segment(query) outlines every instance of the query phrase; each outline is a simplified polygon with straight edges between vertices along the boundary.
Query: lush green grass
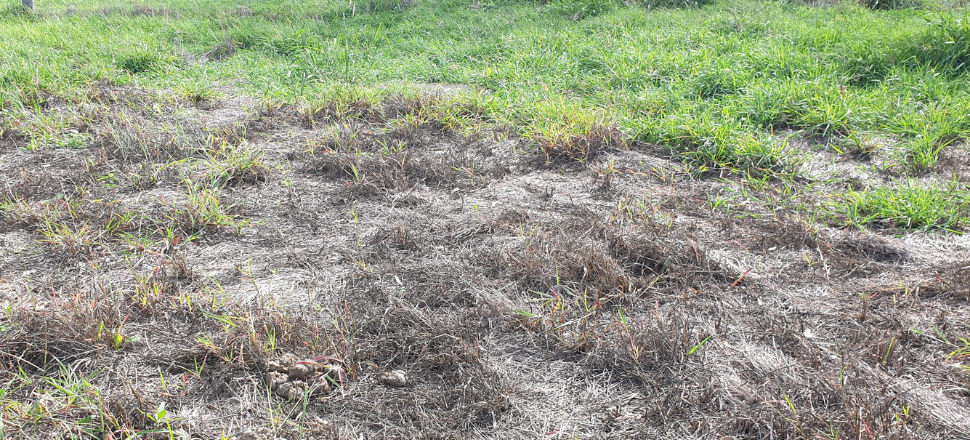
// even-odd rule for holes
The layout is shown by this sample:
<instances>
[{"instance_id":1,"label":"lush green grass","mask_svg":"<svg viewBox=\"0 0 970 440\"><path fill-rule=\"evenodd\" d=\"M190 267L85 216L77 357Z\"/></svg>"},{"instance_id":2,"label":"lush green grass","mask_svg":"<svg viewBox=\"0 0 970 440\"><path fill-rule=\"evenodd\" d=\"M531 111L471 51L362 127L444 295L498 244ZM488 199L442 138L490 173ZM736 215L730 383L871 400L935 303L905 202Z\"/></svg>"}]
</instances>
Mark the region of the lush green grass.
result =
<instances>
[{"instance_id":1,"label":"lush green grass","mask_svg":"<svg viewBox=\"0 0 970 440\"><path fill-rule=\"evenodd\" d=\"M667 145L698 171L713 169L741 171L741 175L791 177L801 161L786 144L790 134L852 139L875 136L891 138L904 152L893 159L904 173L918 174L934 169L941 151L970 134L970 88L966 88L970 45L970 27L965 9L945 8L893 9L910 3L839 4L817 8L793 1L724 0L712 2L577 0L530 1L408 0L269 2L169 0L134 7L127 3L44 1L35 15L18 14L12 8L0 15L0 109L38 106L46 93L82 97L92 81L173 88L185 96L207 98L214 84L235 88L273 101L304 102L310 110L357 102L375 102L406 87L400 84L445 83L473 85L485 93L463 93L452 125L495 123L515 127L551 154L585 158L593 148L636 140ZM48 133L71 127L57 127L33 134L38 145L74 145L77 141Z\"/></svg>"},{"instance_id":2,"label":"lush green grass","mask_svg":"<svg viewBox=\"0 0 970 440\"><path fill-rule=\"evenodd\" d=\"M956 229L970 220L970 192L958 190L953 184L949 187L921 186L912 181L900 184L895 188L878 188L861 192L848 192L845 203L836 205L844 213L846 221L860 227L872 223L908 229Z\"/></svg>"}]
</instances>

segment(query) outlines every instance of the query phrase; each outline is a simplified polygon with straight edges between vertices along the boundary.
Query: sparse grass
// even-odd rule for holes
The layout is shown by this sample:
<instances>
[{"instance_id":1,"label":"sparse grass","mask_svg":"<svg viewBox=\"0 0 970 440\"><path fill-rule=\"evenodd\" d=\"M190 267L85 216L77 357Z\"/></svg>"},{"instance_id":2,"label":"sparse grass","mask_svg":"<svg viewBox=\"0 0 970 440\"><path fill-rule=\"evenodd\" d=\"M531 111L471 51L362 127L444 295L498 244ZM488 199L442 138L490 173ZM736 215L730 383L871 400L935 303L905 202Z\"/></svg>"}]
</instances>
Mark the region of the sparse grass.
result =
<instances>
[{"instance_id":1,"label":"sparse grass","mask_svg":"<svg viewBox=\"0 0 970 440\"><path fill-rule=\"evenodd\" d=\"M264 181L270 170L262 161L263 153L244 143L235 146L227 143L219 145L214 145L201 165L204 169L202 180L206 181L212 188L221 188L228 185L251 184Z\"/></svg>"},{"instance_id":2,"label":"sparse grass","mask_svg":"<svg viewBox=\"0 0 970 440\"><path fill-rule=\"evenodd\" d=\"M967 364L967 360L970 359L970 335L966 336L956 336L951 340L944 338L945 342L954 350L947 354L947 358L954 360L961 363L960 366L964 369L970 369L970 365Z\"/></svg>"},{"instance_id":3,"label":"sparse grass","mask_svg":"<svg viewBox=\"0 0 970 440\"><path fill-rule=\"evenodd\" d=\"M178 233L184 234L191 239L204 230L213 230L221 228L230 228L238 234L250 222L246 220L238 220L228 212L231 207L226 207L220 200L220 192L218 188L214 189L204 186L200 186L190 181L185 181L185 204L172 201L170 207L172 212L168 218L171 222L170 226L164 229L167 237L173 237Z\"/></svg>"},{"instance_id":4,"label":"sparse grass","mask_svg":"<svg viewBox=\"0 0 970 440\"><path fill-rule=\"evenodd\" d=\"M30 437L45 433L58 433L66 437L95 438L106 436L139 436L162 432L167 436L186 431L185 420L164 410L214 378L226 366L252 365L275 355L276 350L290 349L320 337L319 330L309 326L299 317L287 315L270 307L254 307L236 303L218 291L185 292L170 276L169 268L160 267L148 275L136 274L129 288L116 291L77 292L66 298L51 297L41 303L8 305L8 318L13 324L5 328L0 343L4 350L6 384L0 397L4 404L4 435ZM182 370L168 366L146 371L151 379L128 377L122 380L133 394L115 392L119 371L107 364L100 368L91 368L90 363L103 359L117 359L115 352L141 352L164 339L166 344L176 343L178 348L167 354ZM167 341L165 326L176 327L194 326L200 330L199 340L181 337ZM132 387L136 385L146 394L141 394Z\"/></svg>"},{"instance_id":5,"label":"sparse grass","mask_svg":"<svg viewBox=\"0 0 970 440\"><path fill-rule=\"evenodd\" d=\"M207 105L219 99L222 95L210 87L205 85L190 84L182 87L180 91L180 97L192 103L197 106Z\"/></svg>"}]
</instances>

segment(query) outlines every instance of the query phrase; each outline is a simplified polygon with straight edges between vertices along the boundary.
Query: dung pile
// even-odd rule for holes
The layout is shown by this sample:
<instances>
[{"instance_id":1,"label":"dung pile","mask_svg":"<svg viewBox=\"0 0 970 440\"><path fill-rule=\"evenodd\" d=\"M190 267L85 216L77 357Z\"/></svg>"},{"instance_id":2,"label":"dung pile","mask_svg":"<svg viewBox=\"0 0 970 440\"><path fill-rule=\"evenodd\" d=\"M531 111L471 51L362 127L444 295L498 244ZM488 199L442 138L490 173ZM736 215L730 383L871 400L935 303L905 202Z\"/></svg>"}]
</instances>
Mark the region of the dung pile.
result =
<instances>
[{"instance_id":1,"label":"dung pile","mask_svg":"<svg viewBox=\"0 0 970 440\"><path fill-rule=\"evenodd\" d=\"M302 396L311 397L317 397L327 395L338 385L343 382L343 368L332 363L320 362L316 360L302 360L292 353L287 353L276 359L267 362L266 385L278 396L291 400Z\"/></svg>"}]
</instances>

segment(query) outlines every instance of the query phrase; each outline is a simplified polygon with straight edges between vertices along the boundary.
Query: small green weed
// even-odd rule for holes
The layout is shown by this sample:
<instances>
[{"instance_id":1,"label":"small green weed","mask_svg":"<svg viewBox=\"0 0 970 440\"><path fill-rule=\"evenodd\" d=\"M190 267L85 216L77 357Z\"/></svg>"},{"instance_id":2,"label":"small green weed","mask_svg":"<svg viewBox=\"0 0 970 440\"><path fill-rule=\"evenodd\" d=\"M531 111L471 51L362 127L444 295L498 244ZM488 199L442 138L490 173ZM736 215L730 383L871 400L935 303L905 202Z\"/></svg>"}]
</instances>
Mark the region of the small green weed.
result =
<instances>
[{"instance_id":1,"label":"small green weed","mask_svg":"<svg viewBox=\"0 0 970 440\"><path fill-rule=\"evenodd\" d=\"M44 148L59 148L78 149L86 147L91 137L88 133L81 133L71 132L63 134L58 134L43 132L31 138L30 142L27 147L28 150L32 150Z\"/></svg>"},{"instance_id":2,"label":"small green weed","mask_svg":"<svg viewBox=\"0 0 970 440\"><path fill-rule=\"evenodd\" d=\"M954 350L947 354L948 358L962 362L970 358L970 333L966 336L960 337L959 336L955 337L953 342L946 340L947 344ZM970 366L962 366L966 369L970 369Z\"/></svg>"}]
</instances>

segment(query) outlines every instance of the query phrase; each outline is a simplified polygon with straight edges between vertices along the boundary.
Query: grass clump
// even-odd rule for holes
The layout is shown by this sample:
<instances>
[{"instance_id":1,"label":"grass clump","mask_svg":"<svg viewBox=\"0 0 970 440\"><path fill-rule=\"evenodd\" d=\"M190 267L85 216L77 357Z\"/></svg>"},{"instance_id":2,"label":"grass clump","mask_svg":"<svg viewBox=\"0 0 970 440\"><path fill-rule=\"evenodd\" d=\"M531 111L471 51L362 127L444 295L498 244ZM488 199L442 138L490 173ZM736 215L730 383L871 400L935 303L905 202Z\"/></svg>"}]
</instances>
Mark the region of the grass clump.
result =
<instances>
[{"instance_id":1,"label":"grass clump","mask_svg":"<svg viewBox=\"0 0 970 440\"><path fill-rule=\"evenodd\" d=\"M876 188L859 192L851 191L844 195L844 203L836 205L844 214L846 223L860 227L868 225L895 227L912 230L954 230L970 220L970 193L954 184L944 187L936 185L920 185L911 179L904 184L900 184L895 188Z\"/></svg>"},{"instance_id":2,"label":"grass clump","mask_svg":"<svg viewBox=\"0 0 970 440\"><path fill-rule=\"evenodd\" d=\"M649 137L651 141L668 145L674 153L682 158L684 162L693 166L697 174L705 174L711 171L726 172L737 172L754 177L774 176L779 177L792 174L800 161L793 154L786 141L773 136L759 133L745 132L740 124L721 124L714 115L706 115L699 121L693 121L686 117L657 128L657 132Z\"/></svg>"},{"instance_id":3,"label":"grass clump","mask_svg":"<svg viewBox=\"0 0 970 440\"><path fill-rule=\"evenodd\" d=\"M174 61L174 56L167 55L159 51L153 50L141 49L121 57L117 62L118 68L130 74L139 74L157 70Z\"/></svg>"},{"instance_id":4,"label":"grass clump","mask_svg":"<svg viewBox=\"0 0 970 440\"><path fill-rule=\"evenodd\" d=\"M204 180L211 184L212 188L221 188L227 186L232 186L245 183L250 184L265 181L266 176L269 172L269 168L262 162L263 153L247 144L233 145L225 143L213 148L202 162L204 169Z\"/></svg>"},{"instance_id":5,"label":"grass clump","mask_svg":"<svg viewBox=\"0 0 970 440\"><path fill-rule=\"evenodd\" d=\"M927 17L928 28L923 35L917 46L917 57L921 62L937 68L948 69L954 72L963 72L970 60L970 16L965 12L944 11L938 11Z\"/></svg>"},{"instance_id":6,"label":"grass clump","mask_svg":"<svg viewBox=\"0 0 970 440\"><path fill-rule=\"evenodd\" d=\"M906 162L910 169L915 174L919 174L936 168L941 151L953 141L934 133L926 133L912 139L904 144L905 158Z\"/></svg>"},{"instance_id":7,"label":"grass clump","mask_svg":"<svg viewBox=\"0 0 970 440\"><path fill-rule=\"evenodd\" d=\"M419 0L371 0L361 3L366 12L373 13L385 12L404 11L414 6Z\"/></svg>"},{"instance_id":8,"label":"grass clump","mask_svg":"<svg viewBox=\"0 0 970 440\"><path fill-rule=\"evenodd\" d=\"M183 99L199 107L205 108L207 106L218 100L222 97L219 92L208 86L196 84L189 84L182 87L178 92L179 96Z\"/></svg>"},{"instance_id":9,"label":"grass clump","mask_svg":"<svg viewBox=\"0 0 970 440\"><path fill-rule=\"evenodd\" d=\"M617 127L604 112L586 108L563 100L540 102L533 116L531 128L523 134L537 143L550 161L565 158L580 160L589 160L608 147L624 145L624 136Z\"/></svg>"},{"instance_id":10,"label":"grass clump","mask_svg":"<svg viewBox=\"0 0 970 440\"><path fill-rule=\"evenodd\" d=\"M202 188L196 187L192 182L187 182L186 202L183 207L173 204L173 214L170 218L173 225L177 225L182 231L191 235L195 235L204 230L226 227L234 228L237 234L249 223L245 220L238 222L235 217L228 212L232 207L227 207L221 202L219 197L220 193L218 189Z\"/></svg>"}]
</instances>

